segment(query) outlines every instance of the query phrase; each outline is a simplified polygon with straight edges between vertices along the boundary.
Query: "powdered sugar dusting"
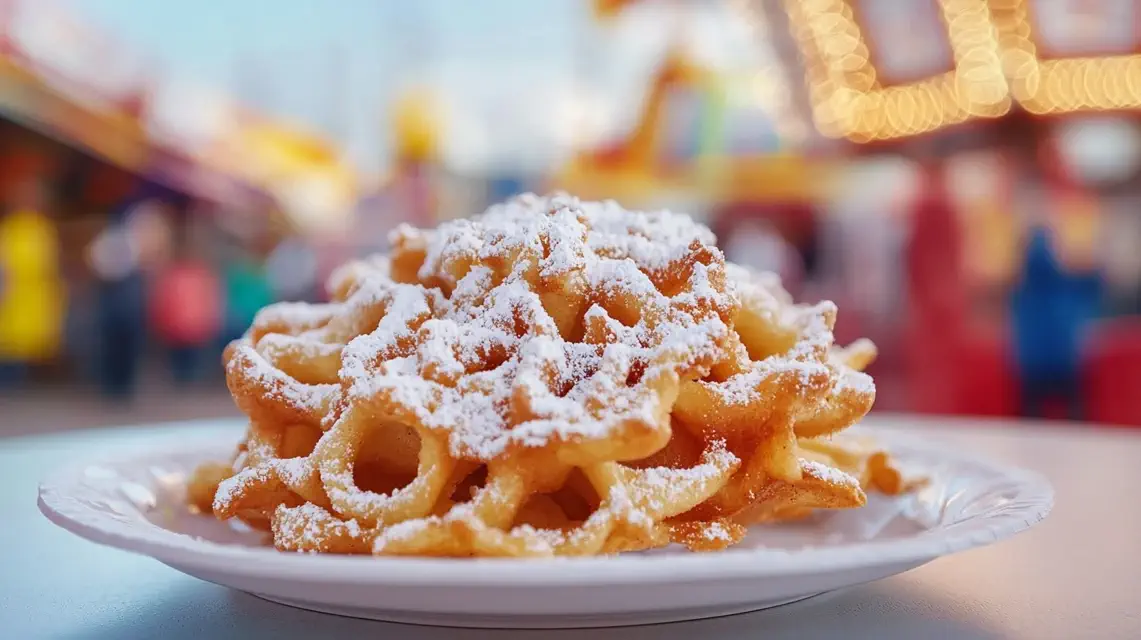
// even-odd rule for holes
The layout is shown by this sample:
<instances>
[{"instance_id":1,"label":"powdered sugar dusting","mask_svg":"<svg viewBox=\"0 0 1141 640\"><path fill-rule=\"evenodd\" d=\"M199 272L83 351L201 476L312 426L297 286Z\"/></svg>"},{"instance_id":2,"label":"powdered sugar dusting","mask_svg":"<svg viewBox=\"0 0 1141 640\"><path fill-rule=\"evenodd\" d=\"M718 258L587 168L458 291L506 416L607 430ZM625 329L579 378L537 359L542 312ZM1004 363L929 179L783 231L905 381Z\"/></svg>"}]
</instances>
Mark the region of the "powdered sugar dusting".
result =
<instances>
[{"instance_id":1,"label":"powdered sugar dusting","mask_svg":"<svg viewBox=\"0 0 1141 640\"><path fill-rule=\"evenodd\" d=\"M218 510L225 505L232 503L236 496L240 494L248 485L256 483L263 483L269 480L271 470L268 464L261 464L246 468L220 483L215 495L214 508Z\"/></svg>"},{"instance_id":2,"label":"powdered sugar dusting","mask_svg":"<svg viewBox=\"0 0 1141 640\"><path fill-rule=\"evenodd\" d=\"M706 453L702 462L691 467L683 468L658 467L639 470L639 478L641 482L651 487L665 487L672 484L681 483L689 484L704 481L712 480L720 476L728 469L739 462L738 458L724 447L724 443L714 443L713 449Z\"/></svg>"},{"instance_id":3,"label":"powdered sugar dusting","mask_svg":"<svg viewBox=\"0 0 1141 640\"><path fill-rule=\"evenodd\" d=\"M695 223L688 216L667 211L643 212L626 211L613 200L593 203L580 203L592 227L587 241L591 249L599 255L630 258L639 266L646 269L663 269L683 259L693 244L712 247L716 240L712 233L707 227ZM561 196L554 201L568 198Z\"/></svg>"},{"instance_id":4,"label":"powdered sugar dusting","mask_svg":"<svg viewBox=\"0 0 1141 640\"><path fill-rule=\"evenodd\" d=\"M802 472L807 475L834 485L840 485L855 488L860 488L860 483L856 478L840 470L824 464L803 458L798 459Z\"/></svg>"},{"instance_id":5,"label":"powdered sugar dusting","mask_svg":"<svg viewBox=\"0 0 1141 640\"><path fill-rule=\"evenodd\" d=\"M275 514L274 527L280 537L288 537L291 546L302 549L319 550L326 544L330 537L347 537L357 539L363 538L366 534L365 530L355 519L343 520L334 517L322 508L310 503L306 503L297 507L287 508L279 508Z\"/></svg>"},{"instance_id":6,"label":"powdered sugar dusting","mask_svg":"<svg viewBox=\"0 0 1141 640\"><path fill-rule=\"evenodd\" d=\"M315 470L311 461L307 458L288 458L274 461L274 463L277 467L278 474L286 484L293 486L299 485L305 482L307 478L313 474Z\"/></svg>"},{"instance_id":7,"label":"powdered sugar dusting","mask_svg":"<svg viewBox=\"0 0 1141 640\"><path fill-rule=\"evenodd\" d=\"M261 309L255 316L253 325L260 326L272 326L295 332L314 328L329 321L333 316L336 310L335 306L327 305L287 302L280 302Z\"/></svg>"},{"instance_id":8,"label":"powdered sugar dusting","mask_svg":"<svg viewBox=\"0 0 1141 640\"><path fill-rule=\"evenodd\" d=\"M709 388L728 404L744 406L754 404L760 399L773 393L774 389L766 387L768 384L778 382L785 378L795 380L800 389L807 389L820 385L829 373L827 367L819 363L784 357L772 357L754 364L745 372L735 375L720 383L708 384Z\"/></svg>"},{"instance_id":9,"label":"powdered sugar dusting","mask_svg":"<svg viewBox=\"0 0 1141 640\"><path fill-rule=\"evenodd\" d=\"M733 537L721 522L714 521L706 525L701 533L706 540L718 542L733 542Z\"/></svg>"},{"instance_id":10,"label":"powdered sugar dusting","mask_svg":"<svg viewBox=\"0 0 1141 640\"><path fill-rule=\"evenodd\" d=\"M406 285L408 294L392 301L378 329L353 339L343 351L341 374L354 398L382 397L425 427L448 432L454 456L490 461L513 446L542 446L551 441L608 438L623 424L662 425L670 409L646 384L628 383L633 374L645 382L676 375L684 368L709 367L730 330L724 319L707 308L730 308L731 297L711 271L724 269L724 263L707 230L683 215L630 213L611 203L583 203L565 196L546 198L524 196L490 208L482 216L450 222L433 231L400 230L402 239L420 235L426 256L418 274L422 282L443 282L451 291L450 297L427 306L420 301L428 294L418 285ZM596 302L584 311L584 323L598 327L588 341L565 341L539 293L545 286L584 286L577 295ZM685 279L671 297L661 292L653 279L669 268ZM431 307L431 317L415 325L426 307Z\"/></svg>"},{"instance_id":11,"label":"powdered sugar dusting","mask_svg":"<svg viewBox=\"0 0 1141 640\"><path fill-rule=\"evenodd\" d=\"M250 333L232 349L231 367L265 399L290 409L284 415L311 422L320 415L323 430L351 435L361 417L412 426L428 444L445 437L451 458L494 466L527 448L597 441L643 442L626 434L668 435L674 398L699 383L726 405L761 407L767 397L826 405L842 393L875 394L871 378L850 368L832 351L835 304L794 305L777 278L726 264L708 229L679 213L627 211L613 202L589 203L567 196L524 195L492 207L480 215L424 231L403 225L393 233L394 255L351 263L333 273L328 285L333 303L326 305L273 305L262 312ZM578 548L595 549L614 527L640 540L659 540L682 501L703 499L719 490L742 463L723 442L713 442L697 464L686 468L625 468L611 462L588 473L603 500L600 508L565 531L520 525L502 532L481 521L471 503L453 505L446 513L384 526L373 522L385 503L415 495L424 485L386 495L357 488L350 465L318 471L312 458L276 459L276 443L247 451L252 465L222 483L216 494L215 509L262 485L284 485L302 495L319 481L335 514L313 504L276 510L273 526L284 546L323 551L331 536L351 540L354 550L371 543L375 552L409 552L427 530L438 527L517 552L545 555ZM758 347L732 325L740 310L756 317L791 346L767 357L749 357ZM805 478L859 488L856 478L828 466L801 458ZM732 543L744 533L734 523L713 521L691 530L711 543ZM354 444L338 454L355 458Z\"/></svg>"},{"instance_id":12,"label":"powdered sugar dusting","mask_svg":"<svg viewBox=\"0 0 1141 640\"><path fill-rule=\"evenodd\" d=\"M862 395L873 394L877 391L873 378L869 374L848 369L844 369L837 380L834 389L834 393L851 392Z\"/></svg>"},{"instance_id":13,"label":"powdered sugar dusting","mask_svg":"<svg viewBox=\"0 0 1141 640\"><path fill-rule=\"evenodd\" d=\"M384 546L393 542L404 542L415 539L431 526L443 521L437 517L408 520L394 524L383 529L374 544L378 550L382 550Z\"/></svg>"},{"instance_id":14,"label":"powdered sugar dusting","mask_svg":"<svg viewBox=\"0 0 1141 640\"><path fill-rule=\"evenodd\" d=\"M311 385L299 383L266 360L260 353L247 344L238 346L239 357L232 359L230 366L243 367L245 379L257 382L269 399L277 399L286 405L317 413L323 409L331 396L337 392L338 386L334 384L323 384Z\"/></svg>"},{"instance_id":15,"label":"powdered sugar dusting","mask_svg":"<svg viewBox=\"0 0 1141 640\"><path fill-rule=\"evenodd\" d=\"M823 301L814 305L794 305L780 286L778 277L768 274L757 274L736 265L728 264L726 274L743 307L795 335L795 340L789 350L750 363L746 371L736 374L721 382L704 384L726 404L745 406L755 404L760 398L774 394L775 386L791 381L801 391L828 392L828 385L837 385L837 377L826 360L834 341L832 327L837 309L832 301ZM870 384L870 377L866 382L853 370L845 383L853 386ZM742 353L737 360L748 361L747 356Z\"/></svg>"}]
</instances>

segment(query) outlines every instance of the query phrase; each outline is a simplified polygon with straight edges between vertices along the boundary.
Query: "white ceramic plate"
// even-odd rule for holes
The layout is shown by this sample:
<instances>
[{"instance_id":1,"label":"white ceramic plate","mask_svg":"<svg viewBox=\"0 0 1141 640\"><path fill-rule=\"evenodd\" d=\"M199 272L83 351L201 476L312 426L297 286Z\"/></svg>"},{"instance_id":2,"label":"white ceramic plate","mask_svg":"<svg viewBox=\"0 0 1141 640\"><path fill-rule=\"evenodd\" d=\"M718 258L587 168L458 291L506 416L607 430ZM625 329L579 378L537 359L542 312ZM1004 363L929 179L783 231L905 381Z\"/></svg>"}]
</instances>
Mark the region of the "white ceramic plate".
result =
<instances>
[{"instance_id":1,"label":"white ceramic plate","mask_svg":"<svg viewBox=\"0 0 1141 640\"><path fill-rule=\"evenodd\" d=\"M771 607L903 572L947 554L992 543L1026 529L1043 519L1052 507L1053 491L1037 474L1005 467L892 431L875 434L905 464L919 466L933 475L933 482L918 494L901 500L872 497L866 508L825 514L798 525L757 526L739 546L725 552L697 554L674 548L614 557L538 560L342 557L283 553L264 547L260 534L237 530L210 517L190 514L183 505L184 479L192 468L206 459L225 459L242 430L235 425L232 430L206 432L189 440L184 432L155 440L144 450L92 457L90 462L57 472L40 485L39 507L52 522L89 540L149 556L190 575L282 603L319 611L402 622L459 626L512 627L578 627L652 623L717 616Z\"/></svg>"}]
</instances>

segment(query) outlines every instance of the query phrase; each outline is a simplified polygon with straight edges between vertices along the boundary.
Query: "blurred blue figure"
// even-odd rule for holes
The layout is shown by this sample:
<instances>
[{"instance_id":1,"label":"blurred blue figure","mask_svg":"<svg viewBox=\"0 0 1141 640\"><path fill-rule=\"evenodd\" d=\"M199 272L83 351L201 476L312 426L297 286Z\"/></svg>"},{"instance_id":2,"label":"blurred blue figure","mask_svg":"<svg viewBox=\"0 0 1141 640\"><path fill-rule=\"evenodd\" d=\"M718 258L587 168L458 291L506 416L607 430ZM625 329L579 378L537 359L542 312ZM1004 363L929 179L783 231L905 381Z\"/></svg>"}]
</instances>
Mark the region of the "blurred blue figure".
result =
<instances>
[{"instance_id":1,"label":"blurred blue figure","mask_svg":"<svg viewBox=\"0 0 1141 640\"><path fill-rule=\"evenodd\" d=\"M1025 255L1021 280L1012 295L1012 318L1014 325L1014 350L1020 377L1024 416L1043 417L1045 403L1052 400L1064 401L1070 419L1080 420L1083 412L1080 390L1080 356L1083 330L1097 314L1100 291L1100 279L1097 273L1070 273L1063 268L1052 248L1049 231L1043 227L1035 227L1031 232Z\"/></svg>"},{"instance_id":2,"label":"blurred blue figure","mask_svg":"<svg viewBox=\"0 0 1141 640\"><path fill-rule=\"evenodd\" d=\"M490 179L488 185L488 205L501 202L525 192L527 189L527 183L524 178L515 176L498 176Z\"/></svg>"},{"instance_id":3,"label":"blurred blue figure","mask_svg":"<svg viewBox=\"0 0 1141 640\"><path fill-rule=\"evenodd\" d=\"M138 366L144 346L145 281L139 262L138 250L130 234L124 212L117 212L89 249L89 261L97 280L97 295L99 343L99 381L104 393L111 398L127 399L133 394Z\"/></svg>"},{"instance_id":4,"label":"blurred blue figure","mask_svg":"<svg viewBox=\"0 0 1141 640\"><path fill-rule=\"evenodd\" d=\"M106 396L118 399L128 399L133 395L140 365L146 346L147 265L165 251L165 239L156 243L148 240L150 233L146 231L156 220L168 217L171 192L157 185L131 178L119 188L124 193L110 210L107 224L88 249L88 261L96 278L98 341L99 382Z\"/></svg>"}]
</instances>

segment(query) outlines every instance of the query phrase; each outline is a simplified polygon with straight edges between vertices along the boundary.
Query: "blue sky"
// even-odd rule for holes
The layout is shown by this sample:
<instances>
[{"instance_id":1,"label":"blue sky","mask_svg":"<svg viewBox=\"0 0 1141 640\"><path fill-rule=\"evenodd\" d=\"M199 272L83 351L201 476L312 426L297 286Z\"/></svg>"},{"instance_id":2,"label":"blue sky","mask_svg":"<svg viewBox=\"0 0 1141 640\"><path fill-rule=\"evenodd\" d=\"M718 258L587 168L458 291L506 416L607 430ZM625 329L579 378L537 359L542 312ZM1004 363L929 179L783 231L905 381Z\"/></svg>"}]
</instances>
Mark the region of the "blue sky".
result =
<instances>
[{"instance_id":1,"label":"blue sky","mask_svg":"<svg viewBox=\"0 0 1141 640\"><path fill-rule=\"evenodd\" d=\"M590 30L585 4L577 0L482 0L474 3L461 0L229 0L70 0L77 11L156 61L162 72L223 88L244 99L326 130L343 140L358 162L376 164L388 139L383 126L387 104L402 87L430 75L441 74L473 83L482 74L486 83L495 84L493 75L566 76L573 65L578 39Z\"/></svg>"},{"instance_id":2,"label":"blue sky","mask_svg":"<svg viewBox=\"0 0 1141 640\"><path fill-rule=\"evenodd\" d=\"M417 34L425 35L429 43L438 58L464 58L478 62L544 65L568 60L576 39L590 26L583 1L575 0L415 0L161 0L71 0L74 6L91 19L164 61L173 70L213 82L232 82L242 60L257 60L257 65L285 78L287 65L302 65L302 75L325 70L313 67L336 56L361 76L390 81L404 72L413 72L416 60L410 60Z\"/></svg>"},{"instance_id":3,"label":"blue sky","mask_svg":"<svg viewBox=\"0 0 1141 640\"><path fill-rule=\"evenodd\" d=\"M428 83L436 88L449 111L448 125L462 156L457 161L522 163L549 162L550 158L536 157L561 142L569 118L585 118L601 129L626 127L636 113L647 76L664 50L671 20L660 4L635 7L619 24L603 30L592 21L586 0L65 0L92 22L156 62L161 72L217 87L259 106L298 119L341 139L351 157L366 170L380 169L388 138L385 128L387 104L409 84ZM723 40L715 27L707 41Z\"/></svg>"}]
</instances>

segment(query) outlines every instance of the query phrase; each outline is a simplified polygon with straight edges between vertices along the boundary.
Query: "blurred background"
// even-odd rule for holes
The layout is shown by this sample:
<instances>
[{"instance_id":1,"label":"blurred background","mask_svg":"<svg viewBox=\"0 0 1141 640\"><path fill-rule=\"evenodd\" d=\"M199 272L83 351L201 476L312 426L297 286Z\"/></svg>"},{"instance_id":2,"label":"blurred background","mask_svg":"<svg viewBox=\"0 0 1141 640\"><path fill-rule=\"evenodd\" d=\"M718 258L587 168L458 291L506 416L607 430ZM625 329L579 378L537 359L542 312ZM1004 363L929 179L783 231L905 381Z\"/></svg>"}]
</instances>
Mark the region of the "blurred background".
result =
<instances>
[{"instance_id":1,"label":"blurred background","mask_svg":"<svg viewBox=\"0 0 1141 640\"><path fill-rule=\"evenodd\" d=\"M219 362L224 343L241 334L259 307L275 300L320 300L328 271L351 257L384 249L386 231L403 220L422 226L469 214L517 192L567 190L588 199L613 198L632 208L667 207L688 212L713 227L730 259L779 273L800 300L833 299L840 305L839 339L869 336L879 345L877 410L1059 418L1141 426L1141 69L1141 3L1125 0L487 0L339 0L0 0L0 435L135 421L232 415Z\"/></svg>"}]
</instances>

